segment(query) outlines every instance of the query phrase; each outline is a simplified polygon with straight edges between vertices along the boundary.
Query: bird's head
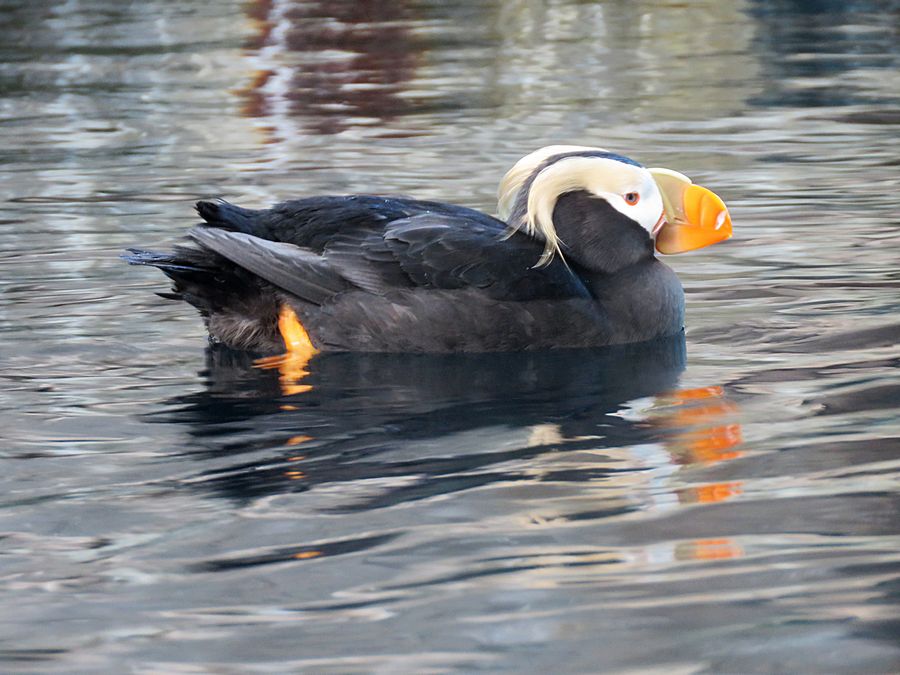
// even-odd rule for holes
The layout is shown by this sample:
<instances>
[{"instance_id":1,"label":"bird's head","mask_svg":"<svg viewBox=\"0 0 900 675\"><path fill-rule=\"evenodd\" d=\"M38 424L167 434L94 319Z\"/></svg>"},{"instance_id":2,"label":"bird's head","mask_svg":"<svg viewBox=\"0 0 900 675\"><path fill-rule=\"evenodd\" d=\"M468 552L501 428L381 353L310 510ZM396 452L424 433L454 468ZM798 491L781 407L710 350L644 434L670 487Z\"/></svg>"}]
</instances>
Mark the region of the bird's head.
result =
<instances>
[{"instance_id":1,"label":"bird's head","mask_svg":"<svg viewBox=\"0 0 900 675\"><path fill-rule=\"evenodd\" d=\"M512 231L521 231L546 243L538 265L547 264L556 255L563 257L563 247L577 256L577 247L589 242L596 247L611 246L610 236L621 236L632 248L649 247L651 241L659 253L672 254L698 249L729 238L732 234L732 223L726 207L722 200L710 190L693 184L689 178L672 170L657 168L648 169L628 158L599 148L559 145L542 148L519 160L504 177L499 187L498 216L507 222ZM573 234L584 241L567 241L568 235Z\"/></svg>"}]
</instances>

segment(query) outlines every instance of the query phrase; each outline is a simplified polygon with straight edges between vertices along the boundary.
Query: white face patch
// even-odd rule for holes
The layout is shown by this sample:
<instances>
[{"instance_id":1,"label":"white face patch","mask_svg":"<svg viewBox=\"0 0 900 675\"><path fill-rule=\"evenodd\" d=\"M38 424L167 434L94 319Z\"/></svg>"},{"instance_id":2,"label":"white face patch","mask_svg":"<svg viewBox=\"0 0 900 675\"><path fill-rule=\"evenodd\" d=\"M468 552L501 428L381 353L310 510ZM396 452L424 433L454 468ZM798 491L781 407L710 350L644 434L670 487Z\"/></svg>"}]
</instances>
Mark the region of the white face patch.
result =
<instances>
[{"instance_id":1,"label":"white face patch","mask_svg":"<svg viewBox=\"0 0 900 675\"><path fill-rule=\"evenodd\" d=\"M603 197L617 210L644 227L652 236L654 229L658 223L663 212L663 200L657 184L651 175L646 169L616 162L620 166L632 169L628 173L634 177L630 188L620 187L617 192L593 192L599 196Z\"/></svg>"}]
</instances>

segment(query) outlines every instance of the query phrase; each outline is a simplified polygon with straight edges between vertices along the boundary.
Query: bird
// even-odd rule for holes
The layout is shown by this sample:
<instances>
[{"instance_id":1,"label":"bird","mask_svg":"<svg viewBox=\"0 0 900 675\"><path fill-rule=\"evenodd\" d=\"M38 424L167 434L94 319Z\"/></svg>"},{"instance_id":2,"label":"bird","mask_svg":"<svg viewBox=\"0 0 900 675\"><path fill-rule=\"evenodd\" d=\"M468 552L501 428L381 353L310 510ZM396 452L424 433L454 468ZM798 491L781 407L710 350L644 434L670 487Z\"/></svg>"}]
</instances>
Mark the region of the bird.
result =
<instances>
[{"instance_id":1,"label":"bird","mask_svg":"<svg viewBox=\"0 0 900 675\"><path fill-rule=\"evenodd\" d=\"M424 353L495 352L597 347L647 341L680 333L684 326L684 291L675 273L654 255L682 253L723 241L732 235L731 215L720 197L674 170L646 167L621 154L591 146L555 145L537 149L516 162L499 183L497 217L456 204L368 194L315 196L284 201L268 209L248 209L222 200L197 202L195 209L203 221L188 231L189 242L165 252L131 248L122 256L130 264L156 267L171 279L172 290L158 295L192 304L203 316L211 343L261 354L340 352Z\"/></svg>"}]
</instances>

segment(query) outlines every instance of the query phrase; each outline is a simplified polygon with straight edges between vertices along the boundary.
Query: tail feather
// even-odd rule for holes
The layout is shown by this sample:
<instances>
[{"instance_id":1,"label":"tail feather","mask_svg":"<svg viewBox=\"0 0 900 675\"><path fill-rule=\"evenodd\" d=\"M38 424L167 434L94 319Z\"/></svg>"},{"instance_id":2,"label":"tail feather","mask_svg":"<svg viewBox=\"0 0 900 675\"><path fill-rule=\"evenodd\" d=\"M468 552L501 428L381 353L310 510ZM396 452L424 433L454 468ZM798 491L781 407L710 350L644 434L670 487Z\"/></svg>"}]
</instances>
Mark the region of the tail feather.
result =
<instances>
[{"instance_id":1,"label":"tail feather","mask_svg":"<svg viewBox=\"0 0 900 675\"><path fill-rule=\"evenodd\" d=\"M183 272L211 272L210 266L204 264L197 255L190 255L194 250L181 247L177 247L173 252L162 252L133 248L128 248L126 254L122 254L121 258L132 265L140 265L156 267L164 271Z\"/></svg>"},{"instance_id":2,"label":"tail feather","mask_svg":"<svg viewBox=\"0 0 900 675\"><path fill-rule=\"evenodd\" d=\"M254 229L254 223L257 211L240 207L223 200L215 202L207 201L196 202L195 209L208 225L224 229L252 234Z\"/></svg>"},{"instance_id":3,"label":"tail feather","mask_svg":"<svg viewBox=\"0 0 900 675\"><path fill-rule=\"evenodd\" d=\"M131 248L121 257L130 264L157 267L173 281L171 293L156 293L161 297L172 300L184 300L197 308L203 316L243 305L248 297L259 293L259 286L250 275L212 251L177 245L172 252L162 252Z\"/></svg>"},{"instance_id":4,"label":"tail feather","mask_svg":"<svg viewBox=\"0 0 900 675\"><path fill-rule=\"evenodd\" d=\"M175 292L157 292L154 294L161 298L168 300L173 300L180 301L184 300L183 294Z\"/></svg>"},{"instance_id":5,"label":"tail feather","mask_svg":"<svg viewBox=\"0 0 900 675\"><path fill-rule=\"evenodd\" d=\"M132 248L120 256L129 264L156 267L172 280L171 292L156 293L164 299L185 301L196 308L204 319L211 339L239 349L249 349L265 352L276 352L284 347L277 325L280 302L277 291L266 281L209 249L177 245L171 252L163 252Z\"/></svg>"}]
</instances>

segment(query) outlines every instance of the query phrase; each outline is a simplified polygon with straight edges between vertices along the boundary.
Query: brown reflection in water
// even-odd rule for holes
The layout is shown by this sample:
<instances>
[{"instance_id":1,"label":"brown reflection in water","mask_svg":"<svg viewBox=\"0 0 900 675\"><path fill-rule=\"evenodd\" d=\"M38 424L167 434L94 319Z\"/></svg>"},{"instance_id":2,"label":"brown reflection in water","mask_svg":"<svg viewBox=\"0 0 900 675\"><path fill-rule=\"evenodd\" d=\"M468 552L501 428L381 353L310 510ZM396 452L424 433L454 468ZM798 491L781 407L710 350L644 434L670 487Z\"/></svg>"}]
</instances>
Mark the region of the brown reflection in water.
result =
<instances>
[{"instance_id":1,"label":"brown reflection in water","mask_svg":"<svg viewBox=\"0 0 900 675\"><path fill-rule=\"evenodd\" d=\"M257 62L257 67L248 84L237 92L243 99L242 114L248 117L263 118L286 114L302 118L305 129L316 134L334 134L356 125L379 124L410 112L414 104L400 95L414 75L421 48L413 39L409 27L412 13L403 1L387 2L376 0L255 0L247 4L245 11L254 24L254 31L244 44L246 55Z\"/></svg>"}]
</instances>

